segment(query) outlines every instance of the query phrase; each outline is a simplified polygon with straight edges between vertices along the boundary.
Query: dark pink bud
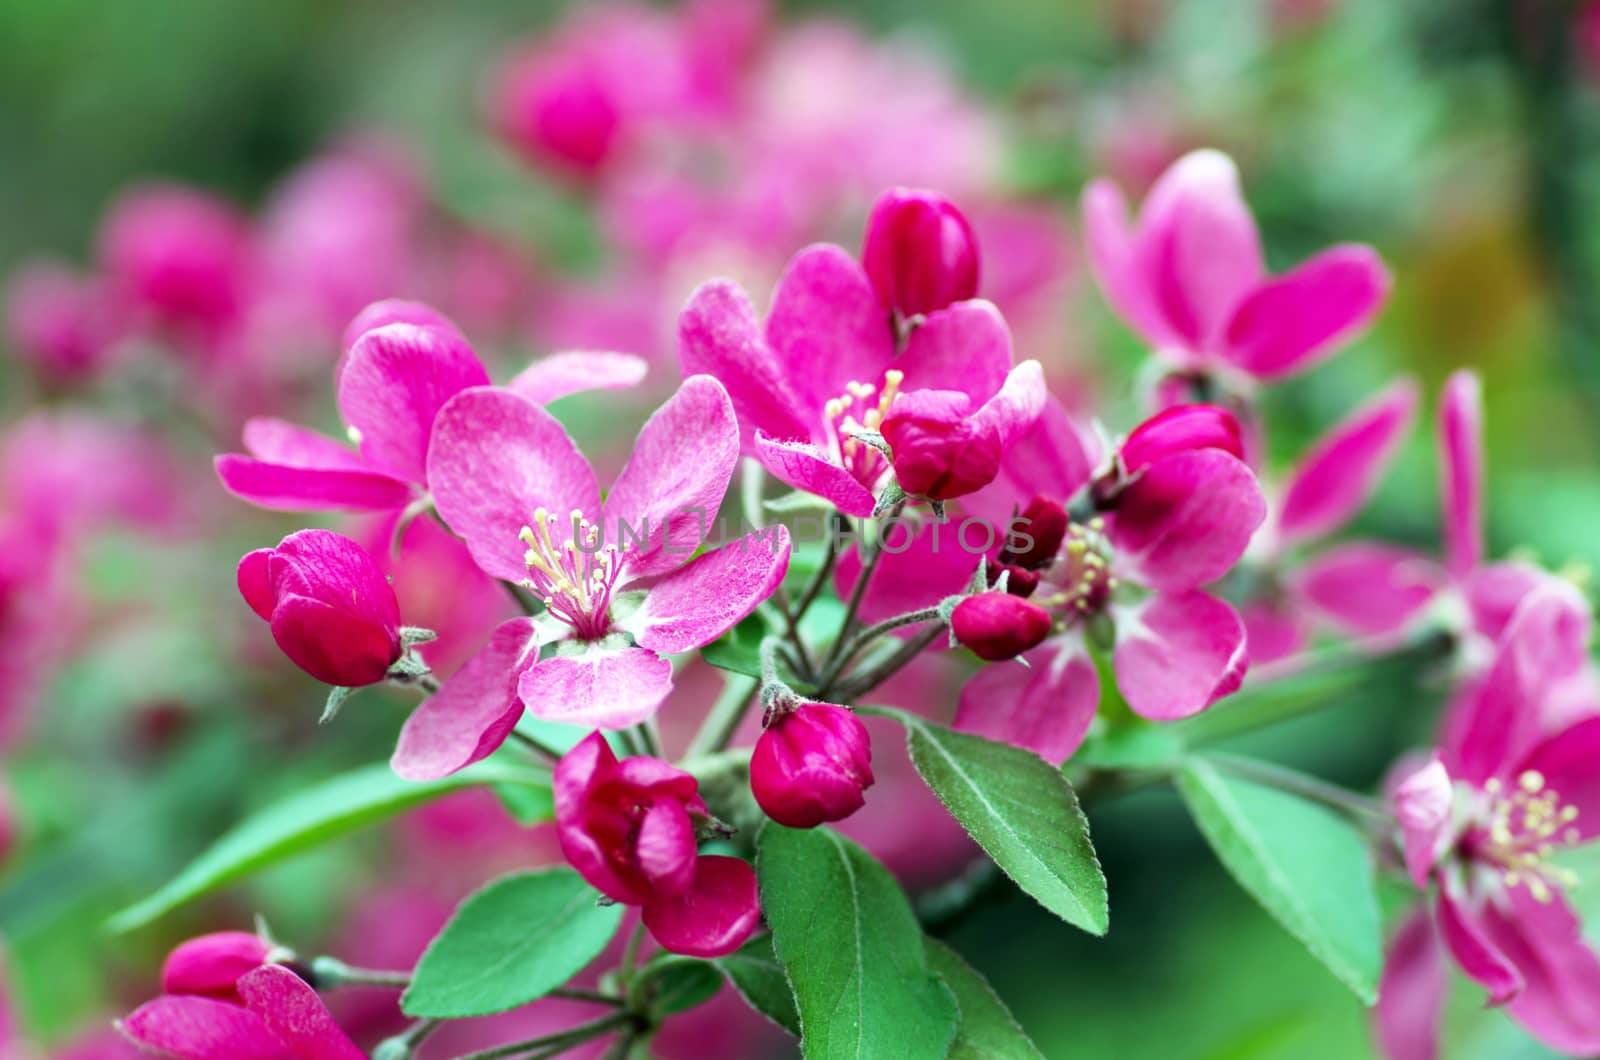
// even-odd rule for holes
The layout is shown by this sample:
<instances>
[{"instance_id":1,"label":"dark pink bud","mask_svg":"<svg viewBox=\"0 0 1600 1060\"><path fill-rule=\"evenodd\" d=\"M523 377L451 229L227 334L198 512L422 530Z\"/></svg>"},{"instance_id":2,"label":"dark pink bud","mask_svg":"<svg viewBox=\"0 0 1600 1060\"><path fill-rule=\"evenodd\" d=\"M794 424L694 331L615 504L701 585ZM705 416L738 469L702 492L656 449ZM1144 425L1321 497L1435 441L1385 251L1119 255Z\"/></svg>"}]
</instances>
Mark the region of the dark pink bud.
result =
<instances>
[{"instance_id":1,"label":"dark pink bud","mask_svg":"<svg viewBox=\"0 0 1600 1060\"><path fill-rule=\"evenodd\" d=\"M986 563L987 584L992 587L996 586L1002 574L1008 575L1005 590L1010 595L1025 598L1032 596L1040 582L1038 572L1013 564L1004 564L989 559Z\"/></svg>"},{"instance_id":2,"label":"dark pink bud","mask_svg":"<svg viewBox=\"0 0 1600 1060\"><path fill-rule=\"evenodd\" d=\"M970 494L992 482L998 472L1003 448L999 433L988 421L974 416L969 396L955 391L922 390L898 396L881 426L881 433L890 447L896 480L904 491L913 496L942 501Z\"/></svg>"},{"instance_id":3,"label":"dark pink bud","mask_svg":"<svg viewBox=\"0 0 1600 1060\"><path fill-rule=\"evenodd\" d=\"M350 539L327 530L305 530L287 536L277 548L258 550L244 556L236 574L241 593L258 615L270 622L274 639L291 661L315 678L333 685L356 687L379 682L402 653L399 607L395 594L372 556Z\"/></svg>"},{"instance_id":4,"label":"dark pink bud","mask_svg":"<svg viewBox=\"0 0 1600 1060\"><path fill-rule=\"evenodd\" d=\"M610 87L585 56L538 53L515 58L504 74L492 101L494 121L502 136L533 162L555 167L580 177L593 177L614 154L622 125L621 113Z\"/></svg>"},{"instance_id":5,"label":"dark pink bud","mask_svg":"<svg viewBox=\"0 0 1600 1060\"><path fill-rule=\"evenodd\" d=\"M846 708L824 703L803 702L777 715L758 738L750 763L750 786L758 804L770 818L788 827L809 828L848 817L864 805L864 791L874 783L869 735L864 725Z\"/></svg>"},{"instance_id":6,"label":"dark pink bud","mask_svg":"<svg viewBox=\"0 0 1600 1060\"><path fill-rule=\"evenodd\" d=\"M1216 405L1193 404L1169 408L1144 421L1130 433L1121 450L1123 469L1131 475L1161 458L1179 452L1216 448L1242 460L1244 452L1243 433L1237 420L1232 413Z\"/></svg>"},{"instance_id":7,"label":"dark pink bud","mask_svg":"<svg viewBox=\"0 0 1600 1060\"><path fill-rule=\"evenodd\" d=\"M104 268L119 290L142 306L173 323L213 327L232 318L240 307L249 261L249 231L245 222L228 204L199 191L178 185L140 188L124 196L111 211L100 234L100 256Z\"/></svg>"},{"instance_id":8,"label":"dark pink bud","mask_svg":"<svg viewBox=\"0 0 1600 1060\"><path fill-rule=\"evenodd\" d=\"M257 935L241 932L218 932L191 939L181 944L170 953L161 970L161 989L168 995L200 995L240 1003L236 987L238 979L265 963L270 946Z\"/></svg>"},{"instance_id":9,"label":"dark pink bud","mask_svg":"<svg viewBox=\"0 0 1600 1060\"><path fill-rule=\"evenodd\" d=\"M866 224L862 263L883 305L906 316L930 313L976 295L979 275L978 243L966 218L951 202L932 192L898 188L885 192L876 203Z\"/></svg>"},{"instance_id":10,"label":"dark pink bud","mask_svg":"<svg viewBox=\"0 0 1600 1060\"><path fill-rule=\"evenodd\" d=\"M1008 566L1013 565L1031 570L1042 568L1053 561L1067 533L1069 518L1064 505L1047 497L1040 496L1034 498L1011 522L1006 544L999 557L999 563Z\"/></svg>"},{"instance_id":11,"label":"dark pink bud","mask_svg":"<svg viewBox=\"0 0 1600 1060\"><path fill-rule=\"evenodd\" d=\"M961 601L951 613L951 628L957 640L986 661L1001 661L1011 659L1039 645L1050 634L1052 623L1049 613L1039 606L1017 596L991 591L974 595Z\"/></svg>"}]
</instances>

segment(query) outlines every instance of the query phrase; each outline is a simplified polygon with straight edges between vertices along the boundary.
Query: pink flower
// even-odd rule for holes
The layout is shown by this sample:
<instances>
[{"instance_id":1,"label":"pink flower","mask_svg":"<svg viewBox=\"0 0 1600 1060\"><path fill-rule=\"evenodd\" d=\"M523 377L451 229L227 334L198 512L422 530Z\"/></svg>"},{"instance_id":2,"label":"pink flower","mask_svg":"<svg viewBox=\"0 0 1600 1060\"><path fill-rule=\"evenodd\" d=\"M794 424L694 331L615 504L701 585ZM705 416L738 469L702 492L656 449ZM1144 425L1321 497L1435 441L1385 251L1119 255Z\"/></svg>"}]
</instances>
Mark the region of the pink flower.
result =
<instances>
[{"instance_id":1,"label":"pink flower","mask_svg":"<svg viewBox=\"0 0 1600 1060\"><path fill-rule=\"evenodd\" d=\"M161 987L164 994L202 995L237 1004L243 1003L237 989L239 979L265 963L272 947L258 935L244 932L230 931L209 934L190 939L176 947L168 956L161 970Z\"/></svg>"},{"instance_id":2,"label":"pink flower","mask_svg":"<svg viewBox=\"0 0 1600 1060\"><path fill-rule=\"evenodd\" d=\"M869 733L849 709L831 704L805 701L779 704L755 745L750 762L750 787L759 806L771 819L791 828L809 828L848 817L864 806L864 790L874 784Z\"/></svg>"},{"instance_id":3,"label":"pink flower","mask_svg":"<svg viewBox=\"0 0 1600 1060\"><path fill-rule=\"evenodd\" d=\"M1572 878L1550 855L1600 835L1600 774L1593 768L1600 751L1600 717L1592 716L1541 736L1541 715L1551 694L1586 665L1589 618L1586 602L1573 589L1552 584L1528 594L1500 637L1494 661L1476 689L1465 722L1447 728L1439 755L1395 788L1395 808L1408 867L1419 886L1436 883L1432 925L1424 907L1407 919L1389 950L1375 1016L1379 1041L1395 1060L1431 1060L1436 1054L1446 977L1440 947L1536 1038L1555 1049L1580 1056L1600 1052L1600 958L1584 940L1581 926L1561 892Z\"/></svg>"},{"instance_id":4,"label":"pink flower","mask_svg":"<svg viewBox=\"0 0 1600 1060\"><path fill-rule=\"evenodd\" d=\"M491 96L492 121L499 134L533 162L554 167L580 177L593 177L613 155L623 127L623 117L609 84L582 57L536 52L517 57L503 72Z\"/></svg>"},{"instance_id":5,"label":"pink flower","mask_svg":"<svg viewBox=\"0 0 1600 1060\"><path fill-rule=\"evenodd\" d=\"M276 548L253 551L241 559L237 575L239 590L254 611L271 624L273 638L291 661L318 680L335 686L358 687L383 681L390 666L402 656L399 607L393 591L372 557L352 540L330 531L313 529L290 534Z\"/></svg>"},{"instance_id":6,"label":"pink flower","mask_svg":"<svg viewBox=\"0 0 1600 1060\"><path fill-rule=\"evenodd\" d=\"M409 717L393 760L396 773L414 780L442 776L484 757L503 741L525 706L537 717L604 728L623 728L649 718L672 688L671 664L664 656L708 644L751 612L782 581L791 551L787 531L778 526L690 558L705 538L739 456L738 427L727 392L709 377L692 377L645 423L631 458L602 503L594 472L556 420L535 404L504 390L476 387L457 396L441 412L427 466L439 513L465 541L479 567L494 577L525 585L547 604L541 620L518 619L502 624L483 651ZM554 643L557 650L541 660L539 647Z\"/></svg>"},{"instance_id":7,"label":"pink flower","mask_svg":"<svg viewBox=\"0 0 1600 1060\"><path fill-rule=\"evenodd\" d=\"M973 419L981 421L985 447L1004 446L1031 423L1043 399L1043 376L1036 362L1011 367L1011 339L1004 322L992 305L980 300L958 302L926 316L897 355L894 334L871 283L861 266L839 247L819 243L795 256L778 285L764 329L759 326L746 294L727 281L710 281L695 292L679 320L679 359L685 373L705 372L724 383L738 410L744 447L781 481L830 501L849 516L869 516L891 467L880 451L852 437L852 430L880 430L899 396L929 389L961 394ZM939 462L950 462L947 447ZM936 399L954 407L954 398Z\"/></svg>"},{"instance_id":8,"label":"pink flower","mask_svg":"<svg viewBox=\"0 0 1600 1060\"><path fill-rule=\"evenodd\" d=\"M117 1024L123 1035L140 1047L183 1060L362 1060L364 1055L339 1026L313 988L287 967L266 964L238 978L239 1003L193 994L166 996L146 1003Z\"/></svg>"},{"instance_id":9,"label":"pink flower","mask_svg":"<svg viewBox=\"0 0 1600 1060\"><path fill-rule=\"evenodd\" d=\"M452 396L470 388L490 385L489 374L461 334L444 317L418 302L386 301L367 307L346 330L346 355L339 365L336 382L340 409L358 446L357 452L319 433L280 420L258 417L245 424L244 443L251 456L231 454L216 457L216 470L225 487L239 497L265 507L294 511L337 509L382 511L404 508L421 498L427 486L426 467L435 417ZM626 354L569 352L536 362L507 384L507 389L541 404L589 388L612 389L634 385L644 375L644 361Z\"/></svg>"},{"instance_id":10,"label":"pink flower","mask_svg":"<svg viewBox=\"0 0 1600 1060\"><path fill-rule=\"evenodd\" d=\"M80 382L93 377L113 357L121 329L109 291L99 279L80 275L65 267L37 262L19 269L8 282L6 328L10 343L44 379L58 383Z\"/></svg>"},{"instance_id":11,"label":"pink flower","mask_svg":"<svg viewBox=\"0 0 1600 1060\"><path fill-rule=\"evenodd\" d=\"M695 829L708 816L694 777L655 758L633 757L619 761L600 733L592 733L563 757L554 773L557 834L565 858L590 883L613 901L641 907L644 922L661 945L674 952L703 957L721 956L738 948L751 934L759 919L756 878L751 865L737 858L698 854Z\"/></svg>"},{"instance_id":12,"label":"pink flower","mask_svg":"<svg viewBox=\"0 0 1600 1060\"><path fill-rule=\"evenodd\" d=\"M979 248L969 222L955 205L936 193L896 187L880 196L867 220L861 262L883 305L903 317L927 314L976 296L979 276Z\"/></svg>"},{"instance_id":13,"label":"pink flower","mask_svg":"<svg viewBox=\"0 0 1600 1060\"><path fill-rule=\"evenodd\" d=\"M1042 410L1046 395L1042 372L1036 362L1028 362L1009 373L999 392L976 408L968 395L959 391L921 390L903 394L891 404L880 430L890 449L895 480L908 495L941 502L970 494L988 485L997 476L1005 448L1021 427L1034 421Z\"/></svg>"},{"instance_id":14,"label":"pink flower","mask_svg":"<svg viewBox=\"0 0 1600 1060\"><path fill-rule=\"evenodd\" d=\"M1389 275L1371 247L1346 244L1327 249L1280 277L1267 276L1257 230L1241 194L1234 162L1217 151L1203 150L1186 155L1165 172L1148 194L1137 224L1131 226L1124 197L1115 185L1103 179L1090 184L1083 195L1083 213L1091 264L1105 294L1118 313L1165 357L1184 370L1239 372L1266 382L1299 372L1336 350L1369 323L1387 295Z\"/></svg>"},{"instance_id":15,"label":"pink flower","mask_svg":"<svg viewBox=\"0 0 1600 1060\"><path fill-rule=\"evenodd\" d=\"M1169 408L1145 420L1129 433L1120 450L1120 462L1126 474L1135 475L1154 462L1179 452L1217 448L1243 461L1245 457L1242 431L1235 416L1224 408L1203 403Z\"/></svg>"},{"instance_id":16,"label":"pink flower","mask_svg":"<svg viewBox=\"0 0 1600 1060\"><path fill-rule=\"evenodd\" d=\"M989 591L967 597L952 610L950 621L952 635L964 646L986 661L1002 661L1011 659L1038 646L1051 632L1053 621L1049 612L1037 605L1010 593Z\"/></svg>"}]
</instances>

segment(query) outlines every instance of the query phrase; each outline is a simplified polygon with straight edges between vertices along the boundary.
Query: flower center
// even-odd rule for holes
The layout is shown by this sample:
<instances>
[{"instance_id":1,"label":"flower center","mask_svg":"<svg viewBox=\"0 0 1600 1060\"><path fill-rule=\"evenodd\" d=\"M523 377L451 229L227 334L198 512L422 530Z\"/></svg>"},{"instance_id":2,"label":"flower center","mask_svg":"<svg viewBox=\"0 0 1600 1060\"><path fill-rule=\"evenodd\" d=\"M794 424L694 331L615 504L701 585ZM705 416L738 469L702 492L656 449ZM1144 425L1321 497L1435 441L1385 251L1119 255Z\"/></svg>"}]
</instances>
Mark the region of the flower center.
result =
<instances>
[{"instance_id":1,"label":"flower center","mask_svg":"<svg viewBox=\"0 0 1600 1060\"><path fill-rule=\"evenodd\" d=\"M1035 598L1034 602L1049 608L1063 610L1069 622L1078 617L1086 618L1098 613L1105 607L1118 583L1111 571L1111 546L1105 534L1103 518L1097 516L1084 523L1070 523L1054 562L1043 575L1041 589L1048 587L1049 593Z\"/></svg>"},{"instance_id":2,"label":"flower center","mask_svg":"<svg viewBox=\"0 0 1600 1060\"><path fill-rule=\"evenodd\" d=\"M570 513L571 537L552 536L550 514L541 507L533 514L536 527L524 526L518 535L527 546L524 558L529 574L523 585L540 598L551 615L572 627L581 639L594 640L606 635L610 625L609 609L613 587L621 568L622 555L616 543L602 544L602 530L576 510Z\"/></svg>"},{"instance_id":3,"label":"flower center","mask_svg":"<svg viewBox=\"0 0 1600 1060\"><path fill-rule=\"evenodd\" d=\"M1581 835L1572 823L1578 816L1578 806L1563 802L1559 793L1547 786L1544 776L1536 770L1526 770L1517 777L1515 787L1508 792L1499 779L1490 779L1484 787L1486 798L1478 836L1471 849L1477 860L1498 867L1502 881L1508 888L1525 884L1533 898L1541 903L1550 901L1552 886L1569 888L1578 883L1575 872L1550 863L1550 855L1559 849L1576 845Z\"/></svg>"},{"instance_id":4,"label":"flower center","mask_svg":"<svg viewBox=\"0 0 1600 1060\"><path fill-rule=\"evenodd\" d=\"M854 431L878 431L898 393L905 373L897 368L885 371L881 386L853 381L846 384L846 393L826 401L824 408L824 422L840 455L842 466L863 485L873 489L890 464L879 450L851 436Z\"/></svg>"}]
</instances>

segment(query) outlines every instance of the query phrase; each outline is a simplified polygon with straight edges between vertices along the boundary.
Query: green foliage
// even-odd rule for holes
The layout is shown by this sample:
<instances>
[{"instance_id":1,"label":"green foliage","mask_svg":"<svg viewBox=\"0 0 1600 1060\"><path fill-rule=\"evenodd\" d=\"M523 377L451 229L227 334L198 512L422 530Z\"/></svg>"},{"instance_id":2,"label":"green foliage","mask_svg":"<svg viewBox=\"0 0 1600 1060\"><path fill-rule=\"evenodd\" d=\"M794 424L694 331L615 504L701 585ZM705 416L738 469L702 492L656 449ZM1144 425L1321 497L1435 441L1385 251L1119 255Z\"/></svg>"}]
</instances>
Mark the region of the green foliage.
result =
<instances>
[{"instance_id":1,"label":"green foliage","mask_svg":"<svg viewBox=\"0 0 1600 1060\"><path fill-rule=\"evenodd\" d=\"M714 961L739 993L752 1008L797 1037L801 1034L799 1015L795 1006L795 997L782 966L777 960L771 935L760 935L750 940L738 950Z\"/></svg>"},{"instance_id":2,"label":"green foliage","mask_svg":"<svg viewBox=\"0 0 1600 1060\"><path fill-rule=\"evenodd\" d=\"M985 979L954 950L936 939L928 938L925 943L929 964L955 997L959 1010L959 1020L955 1038L950 1047L947 1060L1043 1060L1042 1055Z\"/></svg>"}]
</instances>

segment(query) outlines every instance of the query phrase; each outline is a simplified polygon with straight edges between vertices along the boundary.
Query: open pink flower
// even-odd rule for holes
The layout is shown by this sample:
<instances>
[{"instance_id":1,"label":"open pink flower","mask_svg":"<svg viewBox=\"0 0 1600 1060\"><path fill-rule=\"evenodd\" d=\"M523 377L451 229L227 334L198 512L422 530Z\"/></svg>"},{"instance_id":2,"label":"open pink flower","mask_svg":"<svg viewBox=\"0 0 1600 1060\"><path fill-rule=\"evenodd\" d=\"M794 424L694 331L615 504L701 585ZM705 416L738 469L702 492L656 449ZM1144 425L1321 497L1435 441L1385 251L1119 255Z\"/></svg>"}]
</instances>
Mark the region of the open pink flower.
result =
<instances>
[{"instance_id":1,"label":"open pink flower","mask_svg":"<svg viewBox=\"0 0 1600 1060\"><path fill-rule=\"evenodd\" d=\"M334 1020L315 990L295 973L282 965L265 965L241 976L236 982L240 1003L197 994L170 995L145 1003L117 1025L122 1034L140 1047L183 1060L363 1060L364 1054Z\"/></svg>"},{"instance_id":2,"label":"open pink flower","mask_svg":"<svg viewBox=\"0 0 1600 1060\"><path fill-rule=\"evenodd\" d=\"M1324 251L1277 278L1266 274L1257 228L1240 192L1237 170L1231 160L1215 150L1201 150L1184 156L1163 174L1148 194L1137 223L1131 225L1122 192L1108 180L1096 180L1083 193L1083 215L1092 267L1109 301L1124 319L1176 367L1188 371L1225 370L1270 382L1300 371L1333 352L1368 324L1388 294L1389 274L1371 247L1343 244Z\"/></svg>"},{"instance_id":3,"label":"open pink flower","mask_svg":"<svg viewBox=\"0 0 1600 1060\"><path fill-rule=\"evenodd\" d=\"M890 464L881 451L851 437L851 430L881 430L898 396L928 390L951 392L945 404L960 400L966 417L981 425L984 446L1002 450L1036 419L1045 396L1042 371L1036 361L1012 367L1011 337L1003 319L990 302L966 300L927 315L898 353L888 315L861 265L840 247L819 243L794 256L778 285L763 329L745 293L729 281L706 282L693 294L679 321L679 359L685 373L712 374L726 386L738 411L744 447L782 482L828 500L849 516L870 516L878 490L889 480Z\"/></svg>"},{"instance_id":4,"label":"open pink flower","mask_svg":"<svg viewBox=\"0 0 1600 1060\"><path fill-rule=\"evenodd\" d=\"M1490 668L1475 688L1465 722L1447 728L1438 756L1395 787L1395 807L1408 868L1419 886L1436 883L1432 922L1424 906L1407 918L1389 949L1375 1017L1379 1042L1393 1060L1433 1060L1446 985L1444 952L1535 1037L1560 1052L1590 1056L1600 1050L1600 958L1584 940L1580 923L1561 892L1571 877L1550 855L1600 836L1600 716L1591 716L1542 735L1542 715L1551 694L1587 664L1588 608L1580 593L1552 583L1527 595L1507 624Z\"/></svg>"},{"instance_id":5,"label":"open pink flower","mask_svg":"<svg viewBox=\"0 0 1600 1060\"><path fill-rule=\"evenodd\" d=\"M325 435L281 420L256 417L245 424L244 443L250 455L229 454L216 457L216 469L225 487L241 498L265 507L293 511L402 509L423 497L427 488L426 468L435 416L450 399L465 389L490 385L488 373L461 333L441 315L419 303L387 300L364 309L346 332L347 352L337 371L338 406L358 447L355 451ZM582 390L623 388L639 382L647 367L640 358L617 353L564 353L537 361L507 384L508 390L540 405Z\"/></svg>"},{"instance_id":6,"label":"open pink flower","mask_svg":"<svg viewBox=\"0 0 1600 1060\"><path fill-rule=\"evenodd\" d=\"M648 718L672 689L671 663L663 656L707 645L754 610L783 579L791 550L787 531L778 526L694 556L707 534L739 456L738 425L726 391L714 379L701 376L688 379L642 428L632 456L602 503L594 472L556 420L535 404L504 390L476 387L455 397L440 414L427 470L441 516L465 541L479 567L494 577L528 586L547 606L540 620L516 619L501 625L486 648L408 719L392 763L397 773L414 780L442 776L478 760L499 746L526 706L537 718L618 729Z\"/></svg>"},{"instance_id":7,"label":"open pink flower","mask_svg":"<svg viewBox=\"0 0 1600 1060\"><path fill-rule=\"evenodd\" d=\"M721 956L740 947L753 931L760 917L754 869L740 858L698 854L695 827L709 817L694 777L658 759L641 756L618 760L600 733L593 733L568 752L557 766L554 778L557 835L565 858L590 883L612 900L641 907L644 922L661 945L677 953L703 957Z\"/></svg>"}]
</instances>

